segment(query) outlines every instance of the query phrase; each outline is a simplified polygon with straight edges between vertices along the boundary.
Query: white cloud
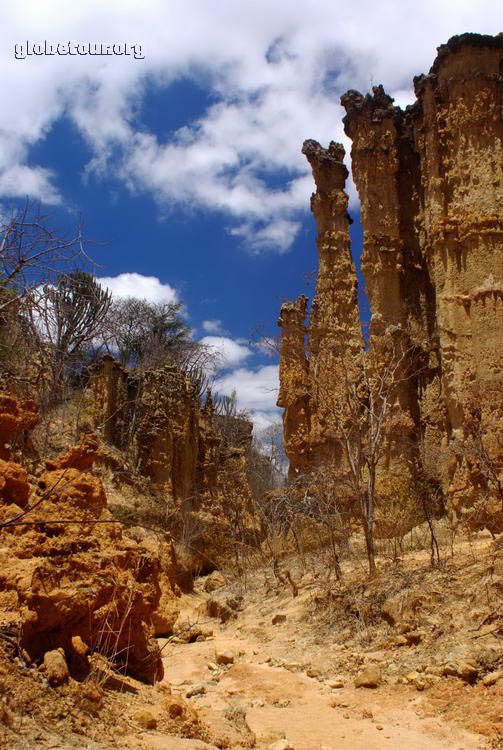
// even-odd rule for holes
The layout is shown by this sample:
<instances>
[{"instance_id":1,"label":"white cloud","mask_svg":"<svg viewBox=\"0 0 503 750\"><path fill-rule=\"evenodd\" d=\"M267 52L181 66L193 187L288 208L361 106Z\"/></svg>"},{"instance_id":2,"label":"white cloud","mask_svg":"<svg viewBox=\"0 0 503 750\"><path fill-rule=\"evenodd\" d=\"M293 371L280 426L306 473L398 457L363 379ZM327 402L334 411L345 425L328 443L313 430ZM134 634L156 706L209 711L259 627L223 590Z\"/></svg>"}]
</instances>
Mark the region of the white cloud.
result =
<instances>
[{"instance_id":1,"label":"white cloud","mask_svg":"<svg viewBox=\"0 0 503 750\"><path fill-rule=\"evenodd\" d=\"M218 319L213 319L209 320L204 320L202 324L203 330L211 334L225 334L226 332L222 326L222 321Z\"/></svg>"},{"instance_id":2,"label":"white cloud","mask_svg":"<svg viewBox=\"0 0 503 750\"><path fill-rule=\"evenodd\" d=\"M102 277L97 279L102 286L108 288L112 293L114 297L121 298L133 297L146 300L152 303L176 303L179 301L177 291L167 283L162 283L157 277L149 276L144 276L138 273L133 272L131 273L122 273L115 277Z\"/></svg>"},{"instance_id":3,"label":"white cloud","mask_svg":"<svg viewBox=\"0 0 503 750\"><path fill-rule=\"evenodd\" d=\"M247 346L242 345L233 339L223 336L206 336L201 339L201 343L215 350L218 356L218 369L225 369L235 367L239 365L253 353Z\"/></svg>"},{"instance_id":4,"label":"white cloud","mask_svg":"<svg viewBox=\"0 0 503 750\"><path fill-rule=\"evenodd\" d=\"M237 396L239 409L246 409L263 415L257 418L263 421L264 414L278 414L276 403L278 387L278 365L268 365L253 369L239 368L218 378L214 384L214 390L225 395L231 395L235 389Z\"/></svg>"},{"instance_id":5,"label":"white cloud","mask_svg":"<svg viewBox=\"0 0 503 750\"><path fill-rule=\"evenodd\" d=\"M261 433L268 428L274 425L281 425L282 429L282 423L277 411L266 412L262 411L255 411L252 415L252 419L254 426L256 435L260 436Z\"/></svg>"},{"instance_id":6,"label":"white cloud","mask_svg":"<svg viewBox=\"0 0 503 750\"><path fill-rule=\"evenodd\" d=\"M297 235L299 218L308 208L312 184L309 168L300 150L304 138L315 138L325 145L332 139L345 142L339 95L349 87L365 91L381 81L401 105L410 101L412 76L429 70L437 45L466 30L493 34L503 26L503 6L490 0L455 0L412 2L357 0L347 7L329 0L270 1L192 0L189 7L181 0L112 0L107 3L90 0L71 5L60 0L48 0L42 5L36 0L3 3L0 33L3 103L0 113L0 195L30 195L50 203L59 201L58 176L29 159L29 147L46 136L57 119L65 114L80 132L92 153L86 171L88 180L111 177L122 180L132 191L148 191L162 207L202 209L222 212L231 231L257 253L270 248L283 253ZM183 77L207 89L211 103L201 117L173 133L154 134L141 120L141 102L147 86L160 89ZM147 57L41 57L14 58L14 44L26 39L45 40L66 41L142 42ZM357 198L349 183L351 205Z\"/></svg>"}]
</instances>

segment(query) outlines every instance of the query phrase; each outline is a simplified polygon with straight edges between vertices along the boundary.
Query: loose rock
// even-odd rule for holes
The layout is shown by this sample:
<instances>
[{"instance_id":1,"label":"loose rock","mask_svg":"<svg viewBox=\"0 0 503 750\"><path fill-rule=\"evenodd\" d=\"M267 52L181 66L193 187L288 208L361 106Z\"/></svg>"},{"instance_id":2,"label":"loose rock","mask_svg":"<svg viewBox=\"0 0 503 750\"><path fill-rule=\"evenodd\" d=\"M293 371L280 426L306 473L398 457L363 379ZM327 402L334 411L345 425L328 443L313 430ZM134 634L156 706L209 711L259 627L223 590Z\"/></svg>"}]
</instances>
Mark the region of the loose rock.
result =
<instances>
[{"instance_id":1,"label":"loose rock","mask_svg":"<svg viewBox=\"0 0 503 750\"><path fill-rule=\"evenodd\" d=\"M210 593L221 587L225 586L225 580L222 574L218 571L214 571L206 577L203 588L206 593Z\"/></svg>"},{"instance_id":2,"label":"loose rock","mask_svg":"<svg viewBox=\"0 0 503 750\"><path fill-rule=\"evenodd\" d=\"M150 730L156 729L157 725L157 721L151 712L145 709L139 709L133 714L133 718L142 728Z\"/></svg>"},{"instance_id":3,"label":"loose rock","mask_svg":"<svg viewBox=\"0 0 503 750\"><path fill-rule=\"evenodd\" d=\"M487 687L495 684L501 679L503 679L503 670L498 670L500 671L495 671L486 675L482 680L482 684Z\"/></svg>"},{"instance_id":4,"label":"loose rock","mask_svg":"<svg viewBox=\"0 0 503 750\"><path fill-rule=\"evenodd\" d=\"M343 688L344 687L344 683L342 680L338 679L334 679L330 680L326 683L330 688L335 689Z\"/></svg>"},{"instance_id":5,"label":"loose rock","mask_svg":"<svg viewBox=\"0 0 503 750\"><path fill-rule=\"evenodd\" d=\"M355 687L376 688L378 687L380 683L382 678L381 671L378 667L374 665L370 665L363 670L355 679Z\"/></svg>"},{"instance_id":6,"label":"loose rock","mask_svg":"<svg viewBox=\"0 0 503 750\"><path fill-rule=\"evenodd\" d=\"M225 665L234 663L235 656L231 651L227 650L217 651L215 656L215 660L217 664Z\"/></svg>"},{"instance_id":7,"label":"loose rock","mask_svg":"<svg viewBox=\"0 0 503 750\"><path fill-rule=\"evenodd\" d=\"M199 695L206 693L206 686L202 683L195 683L186 690L185 695L186 698L190 698L194 696Z\"/></svg>"},{"instance_id":8,"label":"loose rock","mask_svg":"<svg viewBox=\"0 0 503 750\"><path fill-rule=\"evenodd\" d=\"M295 750L294 746L286 739L281 739L269 745L269 750Z\"/></svg>"},{"instance_id":9,"label":"loose rock","mask_svg":"<svg viewBox=\"0 0 503 750\"><path fill-rule=\"evenodd\" d=\"M68 682L69 678L69 672L62 648L44 653L44 667L49 684L54 687L62 685Z\"/></svg>"},{"instance_id":10,"label":"loose rock","mask_svg":"<svg viewBox=\"0 0 503 750\"><path fill-rule=\"evenodd\" d=\"M281 614L277 613L279 614L274 615L272 619L272 624L274 625L282 623L286 621L287 617L285 614Z\"/></svg>"}]
</instances>

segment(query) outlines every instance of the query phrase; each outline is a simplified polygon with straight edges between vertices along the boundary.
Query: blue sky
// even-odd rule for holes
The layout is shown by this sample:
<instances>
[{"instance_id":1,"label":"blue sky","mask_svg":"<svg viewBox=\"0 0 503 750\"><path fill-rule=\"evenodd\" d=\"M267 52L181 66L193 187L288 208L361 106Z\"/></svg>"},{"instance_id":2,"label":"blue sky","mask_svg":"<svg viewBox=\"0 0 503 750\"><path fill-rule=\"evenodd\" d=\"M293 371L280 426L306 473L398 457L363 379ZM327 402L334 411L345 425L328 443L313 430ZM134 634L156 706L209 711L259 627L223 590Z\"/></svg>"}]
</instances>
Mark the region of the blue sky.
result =
<instances>
[{"instance_id":1,"label":"blue sky","mask_svg":"<svg viewBox=\"0 0 503 750\"><path fill-rule=\"evenodd\" d=\"M350 145L343 133L339 95L350 87L365 91L380 82L401 106L413 101L412 76L428 70L439 44L466 30L495 34L503 27L503 11L493 2L403 2L356 1L350 7L327 0L268 1L262 0L146 0L141 4L127 0L83 0L74 7L61 0L3 2L0 32L3 102L0 114L0 208L28 196L46 203L56 225L67 226L82 214L86 237L105 243L90 247L98 272L117 295L137 294L153 300L183 300L195 336L219 347L227 358L216 382L222 393L237 389L240 406L252 410L258 426L279 418L276 408L277 363L254 350L246 342L257 325L274 335L281 300L314 293L304 275L316 267L315 226L308 207L313 185L308 164L300 152L304 138L314 138L326 146L331 139ZM14 57L15 43L47 40L57 44L70 41L141 44L142 60L130 55L61 55ZM349 179L350 213L358 219L358 198ZM358 220L352 228L356 254L362 238Z\"/></svg>"}]
</instances>

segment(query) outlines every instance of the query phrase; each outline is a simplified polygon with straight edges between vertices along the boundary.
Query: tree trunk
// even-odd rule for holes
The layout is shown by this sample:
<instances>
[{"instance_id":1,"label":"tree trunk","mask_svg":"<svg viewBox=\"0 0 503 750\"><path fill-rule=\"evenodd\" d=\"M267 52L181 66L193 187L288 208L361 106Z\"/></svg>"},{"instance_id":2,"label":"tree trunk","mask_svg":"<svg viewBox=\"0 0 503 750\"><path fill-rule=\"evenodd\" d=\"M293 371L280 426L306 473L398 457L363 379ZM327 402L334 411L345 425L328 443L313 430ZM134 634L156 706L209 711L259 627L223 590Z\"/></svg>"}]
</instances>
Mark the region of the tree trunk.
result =
<instances>
[{"instance_id":1,"label":"tree trunk","mask_svg":"<svg viewBox=\"0 0 503 750\"><path fill-rule=\"evenodd\" d=\"M370 577L374 576L376 572L374 536L373 534L374 526L374 506L375 484L375 464L369 465L369 476L367 485L366 508L366 512L364 516L363 522Z\"/></svg>"},{"instance_id":2,"label":"tree trunk","mask_svg":"<svg viewBox=\"0 0 503 750\"><path fill-rule=\"evenodd\" d=\"M373 524L369 524L366 518L363 521L363 526L365 538L367 555L369 568L369 573L370 577L374 576L376 572L375 553L375 549L373 533Z\"/></svg>"}]
</instances>

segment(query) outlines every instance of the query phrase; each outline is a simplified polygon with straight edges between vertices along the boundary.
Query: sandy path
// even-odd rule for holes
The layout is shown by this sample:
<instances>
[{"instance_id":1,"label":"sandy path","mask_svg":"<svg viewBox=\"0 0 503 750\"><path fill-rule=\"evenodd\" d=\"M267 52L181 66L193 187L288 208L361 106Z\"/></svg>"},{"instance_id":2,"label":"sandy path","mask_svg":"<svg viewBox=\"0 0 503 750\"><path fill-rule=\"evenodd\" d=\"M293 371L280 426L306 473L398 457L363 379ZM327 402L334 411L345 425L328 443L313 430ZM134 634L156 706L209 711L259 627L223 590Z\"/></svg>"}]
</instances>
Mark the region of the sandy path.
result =
<instances>
[{"instance_id":1,"label":"sandy path","mask_svg":"<svg viewBox=\"0 0 503 750\"><path fill-rule=\"evenodd\" d=\"M269 664L267 660L281 653L283 659L291 650L293 662L295 654L290 630L272 625L254 605L248 605L237 620L221 627L215 619L210 622L215 634L212 639L194 643L169 645L169 654L165 659L166 680L174 692L184 695L191 683L205 683L205 695L189 698L205 722L211 725L214 718L232 704L241 706L246 712L247 723L256 735L258 748L266 748L276 739L285 735L295 750L370 750L384 748L392 750L478 750L486 746L481 737L446 723L440 718L421 718L414 709L424 700L417 691L404 685L383 686L376 690L356 689L350 684L340 689L332 689L326 683L305 674L305 663L302 671L293 671ZM235 655L235 663L214 672L207 665L215 660L215 650L230 649ZM172 748L152 737L148 748ZM197 749L204 746L196 741L190 741L182 747ZM200 608L201 598L197 596L193 598L194 609ZM185 603L190 610L190 597Z\"/></svg>"}]
</instances>

